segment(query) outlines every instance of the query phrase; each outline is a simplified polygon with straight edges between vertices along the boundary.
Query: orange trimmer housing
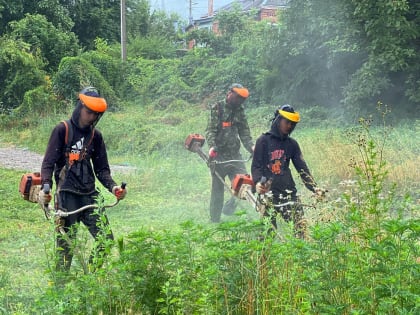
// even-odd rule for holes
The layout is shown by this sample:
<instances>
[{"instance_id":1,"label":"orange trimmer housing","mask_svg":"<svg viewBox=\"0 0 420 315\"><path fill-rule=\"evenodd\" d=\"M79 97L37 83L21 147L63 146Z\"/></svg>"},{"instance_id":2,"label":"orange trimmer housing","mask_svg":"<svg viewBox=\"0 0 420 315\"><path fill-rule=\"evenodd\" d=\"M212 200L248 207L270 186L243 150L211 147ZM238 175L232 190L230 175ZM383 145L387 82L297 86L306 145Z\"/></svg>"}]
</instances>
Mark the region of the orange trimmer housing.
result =
<instances>
[{"instance_id":1,"label":"orange trimmer housing","mask_svg":"<svg viewBox=\"0 0 420 315\"><path fill-rule=\"evenodd\" d=\"M198 134L191 134L186 138L185 143L185 148L190 151L195 152L195 150L197 144L200 148L204 145L205 139L202 135Z\"/></svg>"},{"instance_id":2,"label":"orange trimmer housing","mask_svg":"<svg viewBox=\"0 0 420 315\"><path fill-rule=\"evenodd\" d=\"M29 200L30 198L29 197L34 186L40 186L41 184L41 174L38 172L34 172L32 173L24 174L21 179L20 183L19 184L19 191L24 200Z\"/></svg>"},{"instance_id":3,"label":"orange trimmer housing","mask_svg":"<svg viewBox=\"0 0 420 315\"><path fill-rule=\"evenodd\" d=\"M242 186L244 185L248 185L252 187L254 186L254 183L251 176L248 174L237 174L234 178L231 185L231 188L234 194L237 195L241 189Z\"/></svg>"}]
</instances>

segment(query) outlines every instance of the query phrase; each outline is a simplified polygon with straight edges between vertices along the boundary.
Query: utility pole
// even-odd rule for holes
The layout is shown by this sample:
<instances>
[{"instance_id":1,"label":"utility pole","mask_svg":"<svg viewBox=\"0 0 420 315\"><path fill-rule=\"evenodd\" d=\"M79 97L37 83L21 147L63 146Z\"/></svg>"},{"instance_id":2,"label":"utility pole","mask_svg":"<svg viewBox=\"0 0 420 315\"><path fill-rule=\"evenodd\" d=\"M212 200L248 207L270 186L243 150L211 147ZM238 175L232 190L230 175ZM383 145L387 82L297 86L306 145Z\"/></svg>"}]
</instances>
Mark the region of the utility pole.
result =
<instances>
[{"instance_id":1,"label":"utility pole","mask_svg":"<svg viewBox=\"0 0 420 315\"><path fill-rule=\"evenodd\" d=\"M193 23L192 8L192 0L189 0L189 25L192 25Z\"/></svg>"},{"instance_id":2,"label":"utility pole","mask_svg":"<svg viewBox=\"0 0 420 315\"><path fill-rule=\"evenodd\" d=\"M120 7L121 15L121 59L124 61L126 61L127 57L127 51L126 46L127 42L126 37L127 39L126 32L126 9L125 0L121 0L121 9Z\"/></svg>"},{"instance_id":3,"label":"utility pole","mask_svg":"<svg viewBox=\"0 0 420 315\"><path fill-rule=\"evenodd\" d=\"M214 12L213 5L213 0L208 0L208 15L209 17L213 16Z\"/></svg>"}]
</instances>

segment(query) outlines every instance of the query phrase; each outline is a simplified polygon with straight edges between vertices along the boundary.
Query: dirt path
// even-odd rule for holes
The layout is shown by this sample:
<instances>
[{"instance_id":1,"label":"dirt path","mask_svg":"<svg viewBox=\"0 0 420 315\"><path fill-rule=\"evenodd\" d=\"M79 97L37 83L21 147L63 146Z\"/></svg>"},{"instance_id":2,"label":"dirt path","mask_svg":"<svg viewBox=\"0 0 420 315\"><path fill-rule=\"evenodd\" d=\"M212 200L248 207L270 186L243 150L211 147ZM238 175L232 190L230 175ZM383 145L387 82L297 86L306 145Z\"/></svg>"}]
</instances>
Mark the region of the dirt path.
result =
<instances>
[{"instance_id":1,"label":"dirt path","mask_svg":"<svg viewBox=\"0 0 420 315\"><path fill-rule=\"evenodd\" d=\"M41 166L42 162L43 156L37 153L25 149L13 147L0 147L0 167L10 169L21 170L27 172L31 172L40 171ZM130 166L116 165L111 165L111 169L113 173L129 173L135 170L135 167Z\"/></svg>"}]
</instances>

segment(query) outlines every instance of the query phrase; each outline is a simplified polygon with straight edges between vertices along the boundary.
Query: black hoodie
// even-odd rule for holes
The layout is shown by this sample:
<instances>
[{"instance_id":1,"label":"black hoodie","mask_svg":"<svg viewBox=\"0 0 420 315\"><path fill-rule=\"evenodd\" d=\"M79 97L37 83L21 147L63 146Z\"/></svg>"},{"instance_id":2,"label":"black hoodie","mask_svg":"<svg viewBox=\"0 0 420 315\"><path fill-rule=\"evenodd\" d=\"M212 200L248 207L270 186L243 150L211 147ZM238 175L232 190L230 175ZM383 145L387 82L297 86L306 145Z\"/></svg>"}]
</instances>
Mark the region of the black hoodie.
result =
<instances>
[{"instance_id":1,"label":"black hoodie","mask_svg":"<svg viewBox=\"0 0 420 315\"><path fill-rule=\"evenodd\" d=\"M291 160L298 173L299 173L305 185L309 190L314 191L316 184L303 158L301 150L296 140L287 135L281 135L277 127L280 121L279 119L273 123L269 132L265 133L258 138L256 142L251 168L252 176L254 183L260 182L263 176L267 179L272 179L271 190L275 196L281 195L284 197L289 195L296 196L296 188L289 165Z\"/></svg>"},{"instance_id":2,"label":"black hoodie","mask_svg":"<svg viewBox=\"0 0 420 315\"><path fill-rule=\"evenodd\" d=\"M64 180L61 185L60 190L86 195L95 193L95 175L102 184L110 191L116 184L111 175L105 144L101 132L94 127L100 118L100 114L93 125L85 128L79 128L78 122L82 106L79 101L73 113L70 122L72 126L73 134L70 145L71 151L76 153L80 152L87 140L89 144L86 149L85 158L75 162L67 171ZM52 177L54 172L55 181L58 185L60 172L66 165L66 152L67 146L65 142L66 129L65 125L61 121L52 131L42 164L41 171L42 185L48 183L52 188ZM93 129L94 129L93 137L92 141L90 141Z\"/></svg>"}]
</instances>

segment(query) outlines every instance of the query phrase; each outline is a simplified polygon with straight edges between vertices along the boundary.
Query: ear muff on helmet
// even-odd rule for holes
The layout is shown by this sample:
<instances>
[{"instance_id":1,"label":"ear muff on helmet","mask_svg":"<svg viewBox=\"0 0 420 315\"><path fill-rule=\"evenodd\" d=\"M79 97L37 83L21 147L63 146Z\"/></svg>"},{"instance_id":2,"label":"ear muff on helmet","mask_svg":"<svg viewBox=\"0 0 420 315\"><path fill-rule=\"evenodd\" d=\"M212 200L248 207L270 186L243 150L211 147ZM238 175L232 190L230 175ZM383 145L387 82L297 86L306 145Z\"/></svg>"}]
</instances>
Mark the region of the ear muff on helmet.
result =
<instances>
[{"instance_id":1,"label":"ear muff on helmet","mask_svg":"<svg viewBox=\"0 0 420 315\"><path fill-rule=\"evenodd\" d=\"M229 89L230 90L234 92L240 96L244 98L248 98L249 97L249 93L248 89L244 87L240 84L239 83L235 83L231 85Z\"/></svg>"},{"instance_id":2,"label":"ear muff on helmet","mask_svg":"<svg viewBox=\"0 0 420 315\"><path fill-rule=\"evenodd\" d=\"M277 116L280 116L294 123L298 123L300 121L300 117L299 113L294 111L293 107L287 104L286 104L277 109L275 113L275 118L277 118Z\"/></svg>"},{"instance_id":3,"label":"ear muff on helmet","mask_svg":"<svg viewBox=\"0 0 420 315\"><path fill-rule=\"evenodd\" d=\"M91 110L95 112L101 113L105 112L107 108L107 104L105 99L101 97L100 97L99 93L96 88L92 87L85 87L79 94L79 99L82 103L84 105Z\"/></svg>"}]
</instances>

